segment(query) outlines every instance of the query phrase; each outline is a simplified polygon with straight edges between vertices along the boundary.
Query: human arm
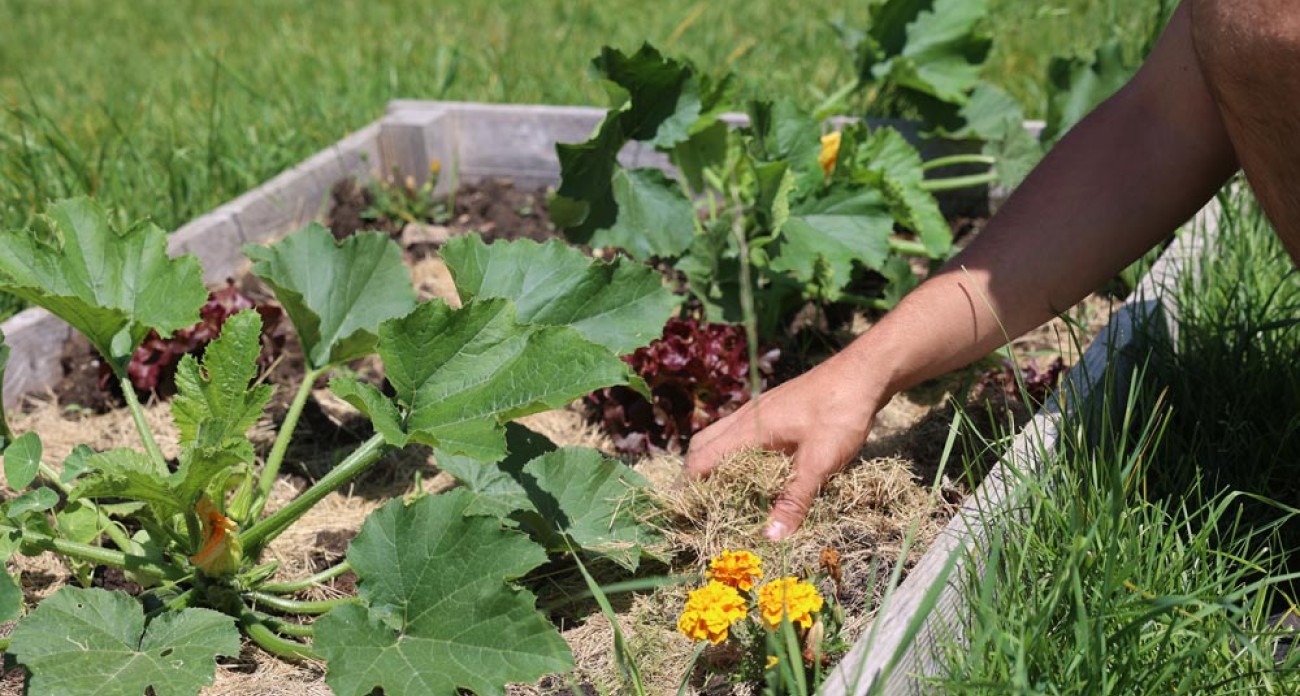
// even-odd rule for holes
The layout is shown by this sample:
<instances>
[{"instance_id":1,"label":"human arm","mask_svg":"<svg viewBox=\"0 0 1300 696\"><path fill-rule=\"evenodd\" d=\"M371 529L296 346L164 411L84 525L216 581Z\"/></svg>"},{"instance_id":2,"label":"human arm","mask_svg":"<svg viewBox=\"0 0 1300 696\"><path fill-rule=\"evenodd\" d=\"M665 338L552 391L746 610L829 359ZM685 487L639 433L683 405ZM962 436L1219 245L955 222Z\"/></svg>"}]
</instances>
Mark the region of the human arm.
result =
<instances>
[{"instance_id":1,"label":"human arm","mask_svg":"<svg viewBox=\"0 0 1300 696\"><path fill-rule=\"evenodd\" d=\"M767 537L780 538L797 528L821 485L857 453L870 431L874 415L894 394L971 362L1069 308L1160 241L1204 204L1237 168L1233 150L1199 66L1193 45L1188 5L1177 10L1149 58L1132 81L1066 135L969 246L858 340L808 373L770 391L695 436L685 462L688 475L705 476L730 452L754 446L793 454L793 474L773 507Z\"/></svg>"}]
</instances>

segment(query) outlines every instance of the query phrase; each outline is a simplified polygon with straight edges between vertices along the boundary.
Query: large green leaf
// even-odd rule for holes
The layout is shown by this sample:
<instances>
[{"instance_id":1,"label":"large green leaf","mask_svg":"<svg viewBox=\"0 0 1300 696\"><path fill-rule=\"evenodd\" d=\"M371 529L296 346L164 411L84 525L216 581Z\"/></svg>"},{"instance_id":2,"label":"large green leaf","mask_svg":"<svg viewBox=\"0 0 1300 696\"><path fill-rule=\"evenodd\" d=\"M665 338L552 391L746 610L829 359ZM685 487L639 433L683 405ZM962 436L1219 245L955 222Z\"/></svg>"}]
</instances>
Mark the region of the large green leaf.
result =
<instances>
[{"instance_id":1,"label":"large green leaf","mask_svg":"<svg viewBox=\"0 0 1300 696\"><path fill-rule=\"evenodd\" d=\"M187 354L178 365L175 378L178 393L171 403L172 414L183 444L219 445L232 438L245 439L246 431L256 423L273 390L270 385L248 386L257 376L257 360L261 350L261 318L255 310L248 310L231 316L222 327L221 335L206 347L201 363Z\"/></svg>"},{"instance_id":2,"label":"large green leaf","mask_svg":"<svg viewBox=\"0 0 1300 696\"><path fill-rule=\"evenodd\" d=\"M254 261L253 272L272 287L295 327L311 368L319 369L373 353L378 327L384 320L406 315L415 305L415 293L399 247L386 235L378 233L359 233L338 244L327 229L317 223L313 223L269 247L246 245L245 254Z\"/></svg>"},{"instance_id":3,"label":"large green leaf","mask_svg":"<svg viewBox=\"0 0 1300 696\"><path fill-rule=\"evenodd\" d=\"M0 621L11 621L18 618L22 608L24 599L23 593L15 577L11 575L6 571L0 570Z\"/></svg>"},{"instance_id":4,"label":"large green leaf","mask_svg":"<svg viewBox=\"0 0 1300 696\"><path fill-rule=\"evenodd\" d=\"M10 355L10 348L5 341L3 331L0 331L0 454L2 454L14 438L8 424L2 396L5 372Z\"/></svg>"},{"instance_id":5,"label":"large green leaf","mask_svg":"<svg viewBox=\"0 0 1300 696\"><path fill-rule=\"evenodd\" d=\"M663 56L648 44L630 56L607 46L594 62L594 68L608 81L617 100L591 138L583 143L556 145L561 168L561 183L551 201L551 216L556 225L564 229L569 240L579 243L589 243L594 232L615 224L620 212L612 181L619 152L629 140L652 141L656 147L666 150L687 139L697 121L713 119L706 114L726 91L725 83L707 85L696 79L690 66Z\"/></svg>"},{"instance_id":6,"label":"large green leaf","mask_svg":"<svg viewBox=\"0 0 1300 696\"><path fill-rule=\"evenodd\" d=\"M78 479L70 494L71 499L119 498L148 503L163 516L184 511L183 504L168 479L169 473L158 466L151 457L135 450L121 448L95 454L87 460L88 472Z\"/></svg>"},{"instance_id":7,"label":"large green leaf","mask_svg":"<svg viewBox=\"0 0 1300 696\"><path fill-rule=\"evenodd\" d=\"M655 258L672 258L680 255L690 244L695 230L695 213L691 202L683 192L680 185L658 169L648 168L629 170L618 168L613 172L612 191L617 208L617 216L613 224L605 229L594 232L588 244L600 247L616 247L626 250L635 258L645 261Z\"/></svg>"},{"instance_id":8,"label":"large green leaf","mask_svg":"<svg viewBox=\"0 0 1300 696\"><path fill-rule=\"evenodd\" d=\"M196 323L207 295L198 261L190 256L173 259L166 254L166 233L150 223L123 230L111 226L107 212L93 199L79 198L51 204L44 219L49 234L38 234L30 230L8 230L0 233L0 288L57 314L88 338L119 375L124 374L126 363L151 328L165 336Z\"/></svg>"},{"instance_id":9,"label":"large green leaf","mask_svg":"<svg viewBox=\"0 0 1300 696\"><path fill-rule=\"evenodd\" d=\"M626 137L635 140L658 140L657 145L670 148L674 140L673 136L661 136L659 132L667 123L667 129L684 139L686 128L701 114L701 102L697 87L686 93L694 70L689 65L673 59L664 57L652 46L644 43L639 50L630 56L614 48L603 47L600 56L593 60L593 66L603 77L618 86L626 97L622 104L616 104L613 110Z\"/></svg>"},{"instance_id":10,"label":"large green leaf","mask_svg":"<svg viewBox=\"0 0 1300 696\"><path fill-rule=\"evenodd\" d=\"M520 323L571 326L589 340L620 354L629 353L658 337L664 324L682 302L672 294L657 271L621 257L612 262L595 261L570 246L555 239L543 245L529 240L486 244L475 234L452 238L440 251L454 278L461 298L467 302L477 298L507 298L515 304Z\"/></svg>"},{"instance_id":11,"label":"large green leaf","mask_svg":"<svg viewBox=\"0 0 1300 696\"><path fill-rule=\"evenodd\" d=\"M870 133L849 157L851 161L849 168L856 182L869 185L880 191L896 221L903 226L916 232L931 258L943 258L951 251L952 237L951 230L934 196L922 187L925 176L921 154L894 128L880 128Z\"/></svg>"},{"instance_id":12,"label":"large green leaf","mask_svg":"<svg viewBox=\"0 0 1300 696\"><path fill-rule=\"evenodd\" d=\"M1046 125L1042 135L1043 142L1053 143L1103 101L1124 86L1135 71L1124 59L1122 42L1117 38L1112 38L1099 46L1092 56L1081 58L1053 58L1048 69L1048 93Z\"/></svg>"},{"instance_id":13,"label":"large green leaf","mask_svg":"<svg viewBox=\"0 0 1300 696\"><path fill-rule=\"evenodd\" d=\"M3 467L6 483L13 490L20 491L30 485L37 475L43 454L43 445L37 433L33 432L27 432L12 441L4 451L3 458Z\"/></svg>"},{"instance_id":14,"label":"large green leaf","mask_svg":"<svg viewBox=\"0 0 1300 696\"><path fill-rule=\"evenodd\" d=\"M484 462L468 457L435 451L438 468L455 477L475 499L467 508L467 514L486 515L508 522L511 515L522 510L533 511L537 510L520 480L523 467L534 458L556 450L557 446L547 438L517 423L510 423L506 425L507 457L496 463Z\"/></svg>"},{"instance_id":15,"label":"large green leaf","mask_svg":"<svg viewBox=\"0 0 1300 696\"><path fill-rule=\"evenodd\" d=\"M317 622L314 647L328 662L327 683L341 696L363 696L378 688L389 696L450 696L464 689L480 694L504 694L506 683L533 681L546 674L572 669L570 649L551 623L535 609L535 596L508 583L546 562L546 552L521 534L503 529L495 519L465 514L474 497L462 491L422 498L409 506L397 499L371 515L349 548L348 559L360 579L359 592L365 603L338 607Z\"/></svg>"},{"instance_id":16,"label":"large green leaf","mask_svg":"<svg viewBox=\"0 0 1300 696\"><path fill-rule=\"evenodd\" d=\"M867 35L855 37L858 64L862 82L883 81L950 104L964 104L969 91L978 84L980 72L991 47L991 40L977 29L988 12L988 0L888 0L871 8L872 25Z\"/></svg>"},{"instance_id":17,"label":"large green leaf","mask_svg":"<svg viewBox=\"0 0 1300 696\"><path fill-rule=\"evenodd\" d=\"M236 656L239 651L239 635L232 618L207 609L188 609L163 614L147 623L141 604L124 593L66 587L44 601L20 623L12 635L11 652L31 673L30 692L33 696L139 696L149 689L158 696L179 696L196 694L214 679L216 656Z\"/></svg>"},{"instance_id":18,"label":"large green leaf","mask_svg":"<svg viewBox=\"0 0 1300 696\"><path fill-rule=\"evenodd\" d=\"M754 143L758 150L754 155L760 160L766 162L784 161L795 182L794 187L796 192L807 193L816 187L823 179L823 172L819 163L821 130L816 120L787 97L773 102L753 102L748 109L755 138Z\"/></svg>"},{"instance_id":19,"label":"large green leaf","mask_svg":"<svg viewBox=\"0 0 1300 696\"><path fill-rule=\"evenodd\" d=\"M50 488L42 486L26 492L4 504L5 515L13 519L17 519L30 512L42 512L52 509L59 501L59 496L57 492Z\"/></svg>"},{"instance_id":20,"label":"large green leaf","mask_svg":"<svg viewBox=\"0 0 1300 696\"><path fill-rule=\"evenodd\" d=\"M408 316L387 322L380 328L379 351L396 394L393 406L383 406L388 400L371 387L348 380L334 380L335 392L372 417L380 416L377 426L391 444L403 447L409 440L427 444L450 454L460 454L491 462L505 456L504 424L514 418L559 407L595 389L628 382L631 375L626 365L607 349L584 339L576 330L566 327L527 325L517 322L514 307L507 299L474 300L458 310L438 301L423 304Z\"/></svg>"},{"instance_id":21,"label":"large green leaf","mask_svg":"<svg viewBox=\"0 0 1300 696\"><path fill-rule=\"evenodd\" d=\"M932 9L920 13L907 29L908 39L901 58L894 61L888 74L896 83L950 103L965 103L967 92L978 83L981 70L991 46L989 37L976 31L977 24L988 14L988 0L934 0Z\"/></svg>"},{"instance_id":22,"label":"large green leaf","mask_svg":"<svg viewBox=\"0 0 1300 696\"><path fill-rule=\"evenodd\" d=\"M538 457L523 467L519 480L529 496L533 509L519 514L520 520L553 550L566 550L565 537L586 552L605 557L634 572L647 549L662 543L662 538L647 520L651 511L646 494L649 482L622 463L605 457L598 451L586 448L564 448Z\"/></svg>"},{"instance_id":23,"label":"large green leaf","mask_svg":"<svg viewBox=\"0 0 1300 696\"><path fill-rule=\"evenodd\" d=\"M872 189L835 188L824 196L801 203L793 208L779 240L778 253L774 254L770 264L773 271L788 273L803 283L813 283L830 299L835 299L850 279L853 266L858 264L874 270L882 268L889 254L889 238L895 223L881 195Z\"/></svg>"}]
</instances>

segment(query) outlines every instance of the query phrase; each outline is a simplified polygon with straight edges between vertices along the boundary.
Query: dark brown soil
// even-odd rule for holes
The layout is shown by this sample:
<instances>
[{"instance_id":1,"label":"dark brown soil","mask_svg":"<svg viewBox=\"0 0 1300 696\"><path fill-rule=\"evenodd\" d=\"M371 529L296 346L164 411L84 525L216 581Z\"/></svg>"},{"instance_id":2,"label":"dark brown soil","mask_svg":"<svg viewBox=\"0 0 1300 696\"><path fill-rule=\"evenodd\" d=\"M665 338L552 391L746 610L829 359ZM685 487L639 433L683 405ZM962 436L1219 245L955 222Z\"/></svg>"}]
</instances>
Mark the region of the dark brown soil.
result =
<instances>
[{"instance_id":1,"label":"dark brown soil","mask_svg":"<svg viewBox=\"0 0 1300 696\"><path fill-rule=\"evenodd\" d=\"M359 530L326 530L317 534L314 542L315 552L312 559L312 572L320 572L340 562L345 555L348 546ZM355 593L358 578L354 572L348 571L336 578L330 583L333 588L346 594L351 594Z\"/></svg>"},{"instance_id":2,"label":"dark brown soil","mask_svg":"<svg viewBox=\"0 0 1300 696\"><path fill-rule=\"evenodd\" d=\"M524 238L542 241L562 236L550 222L547 210L547 192L544 188L530 191L518 189L509 179L491 179L482 182L462 185L453 196L449 196L431 208L437 216L421 222L445 227L450 235L477 231L488 242L499 239L510 240ZM331 194L331 207L327 216L330 229L338 240L362 230L380 230L395 236L400 234L409 221L374 210L377 198L373 191L350 178L335 184ZM408 251L419 258L435 251L438 244L415 244ZM421 195L409 190L399 195ZM399 184L380 183L375 185L394 186Z\"/></svg>"},{"instance_id":3,"label":"dark brown soil","mask_svg":"<svg viewBox=\"0 0 1300 696\"><path fill-rule=\"evenodd\" d=\"M16 665L11 665L7 659L0 674L0 696L19 696L25 693L25 685L27 674L23 668Z\"/></svg>"},{"instance_id":4,"label":"dark brown soil","mask_svg":"<svg viewBox=\"0 0 1300 696\"><path fill-rule=\"evenodd\" d=\"M59 403L69 408L80 408L102 414L126 405L121 396L116 390L110 379L101 389L101 371L102 359L88 340L78 333L74 333L71 339L64 345L61 360L63 376L54 388L54 393L58 395Z\"/></svg>"},{"instance_id":5,"label":"dark brown soil","mask_svg":"<svg viewBox=\"0 0 1300 696\"><path fill-rule=\"evenodd\" d=\"M499 239L509 240L525 238L540 241L563 237L550 222L547 206L547 193L545 189L526 191L515 188L513 182L507 179L493 179L476 184L468 184L462 187L455 197L451 225L453 232L478 232L487 242Z\"/></svg>"},{"instance_id":6,"label":"dark brown soil","mask_svg":"<svg viewBox=\"0 0 1300 696\"><path fill-rule=\"evenodd\" d=\"M106 566L96 568L93 578L93 586L111 591L118 590L134 596L138 595L144 590L141 586L128 578L122 570Z\"/></svg>"}]
</instances>

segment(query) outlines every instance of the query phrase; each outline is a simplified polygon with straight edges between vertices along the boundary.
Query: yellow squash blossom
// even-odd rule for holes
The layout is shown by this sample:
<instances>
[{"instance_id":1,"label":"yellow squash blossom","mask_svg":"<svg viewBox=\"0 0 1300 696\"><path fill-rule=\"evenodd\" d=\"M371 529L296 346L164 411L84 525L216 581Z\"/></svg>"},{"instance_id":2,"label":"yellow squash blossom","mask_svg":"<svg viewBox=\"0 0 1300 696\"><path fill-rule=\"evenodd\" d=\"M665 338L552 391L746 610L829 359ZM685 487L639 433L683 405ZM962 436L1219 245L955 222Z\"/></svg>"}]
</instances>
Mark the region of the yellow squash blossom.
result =
<instances>
[{"instance_id":1,"label":"yellow squash blossom","mask_svg":"<svg viewBox=\"0 0 1300 696\"><path fill-rule=\"evenodd\" d=\"M691 592L678 624L678 630L687 637L696 641L707 640L716 645L727 639L729 634L729 629L734 623L743 619L748 614L745 600L735 588L716 581L711 581L704 587Z\"/></svg>"},{"instance_id":2,"label":"yellow squash blossom","mask_svg":"<svg viewBox=\"0 0 1300 696\"><path fill-rule=\"evenodd\" d=\"M780 626L783 614L787 616L791 623L799 625L806 629L813 624L813 615L823 608L823 599L812 584L794 577L786 577L769 583L759 588L758 603L762 619L765 625L773 630Z\"/></svg>"},{"instance_id":3,"label":"yellow squash blossom","mask_svg":"<svg viewBox=\"0 0 1300 696\"><path fill-rule=\"evenodd\" d=\"M841 132L834 131L821 137L821 150L819 156L819 162L825 174L829 176L835 167L841 143Z\"/></svg>"},{"instance_id":4,"label":"yellow squash blossom","mask_svg":"<svg viewBox=\"0 0 1300 696\"><path fill-rule=\"evenodd\" d=\"M761 560L753 553L746 551L735 551L726 550L711 560L709 570L705 573L708 579L720 582L743 592L749 592L763 576L761 568Z\"/></svg>"},{"instance_id":5,"label":"yellow squash blossom","mask_svg":"<svg viewBox=\"0 0 1300 696\"><path fill-rule=\"evenodd\" d=\"M238 533L238 526L234 521L222 514L205 494L196 505L195 512L201 521L202 543L200 551L189 559L204 573L211 577L219 577L232 574L239 569L242 553L242 546Z\"/></svg>"}]
</instances>

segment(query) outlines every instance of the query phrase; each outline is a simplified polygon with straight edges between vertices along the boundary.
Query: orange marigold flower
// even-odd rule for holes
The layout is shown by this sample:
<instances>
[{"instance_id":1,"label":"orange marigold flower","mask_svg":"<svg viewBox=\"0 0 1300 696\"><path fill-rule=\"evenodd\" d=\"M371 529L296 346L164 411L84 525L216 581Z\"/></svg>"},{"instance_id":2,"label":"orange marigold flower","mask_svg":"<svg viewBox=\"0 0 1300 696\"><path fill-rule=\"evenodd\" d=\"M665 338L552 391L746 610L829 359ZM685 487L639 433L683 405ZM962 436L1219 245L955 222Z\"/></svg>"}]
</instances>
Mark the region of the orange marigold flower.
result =
<instances>
[{"instance_id":1,"label":"orange marigold flower","mask_svg":"<svg viewBox=\"0 0 1300 696\"><path fill-rule=\"evenodd\" d=\"M751 552L726 550L711 560L709 570L705 573L708 579L720 582L743 592L750 591L763 576L763 572L761 568L761 559Z\"/></svg>"},{"instance_id":2,"label":"orange marigold flower","mask_svg":"<svg viewBox=\"0 0 1300 696\"><path fill-rule=\"evenodd\" d=\"M779 628L783 614L788 617L791 623L799 625L806 629L813 624L813 615L823 608L823 599L812 584L794 577L786 577L766 584L759 588L758 603L762 619L765 625L772 629Z\"/></svg>"},{"instance_id":3,"label":"orange marigold flower","mask_svg":"<svg viewBox=\"0 0 1300 696\"><path fill-rule=\"evenodd\" d=\"M825 174L829 176L834 169L836 164L842 137L841 132L834 131L820 137L821 147L819 158L819 162Z\"/></svg>"},{"instance_id":4,"label":"orange marigold flower","mask_svg":"<svg viewBox=\"0 0 1300 696\"><path fill-rule=\"evenodd\" d=\"M189 559L204 573L212 578L231 574L239 569L242 553L242 544L239 537L237 523L222 514L208 496L204 495L196 505L195 512L200 519L203 544L200 551Z\"/></svg>"},{"instance_id":5,"label":"orange marigold flower","mask_svg":"<svg viewBox=\"0 0 1300 696\"><path fill-rule=\"evenodd\" d=\"M736 589L716 581L711 581L704 587L691 592L678 624L678 630L687 637L696 641L707 640L716 645L727 639L729 634L729 628L736 622L743 619L748 613L745 600Z\"/></svg>"}]
</instances>

